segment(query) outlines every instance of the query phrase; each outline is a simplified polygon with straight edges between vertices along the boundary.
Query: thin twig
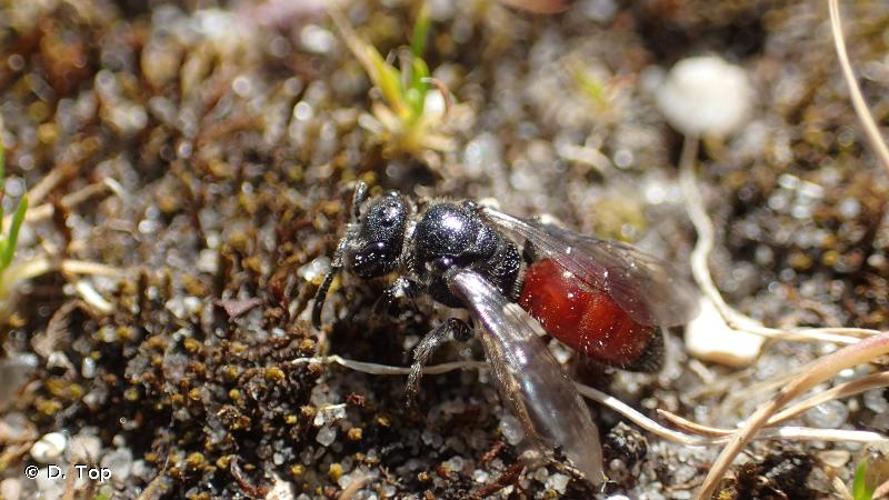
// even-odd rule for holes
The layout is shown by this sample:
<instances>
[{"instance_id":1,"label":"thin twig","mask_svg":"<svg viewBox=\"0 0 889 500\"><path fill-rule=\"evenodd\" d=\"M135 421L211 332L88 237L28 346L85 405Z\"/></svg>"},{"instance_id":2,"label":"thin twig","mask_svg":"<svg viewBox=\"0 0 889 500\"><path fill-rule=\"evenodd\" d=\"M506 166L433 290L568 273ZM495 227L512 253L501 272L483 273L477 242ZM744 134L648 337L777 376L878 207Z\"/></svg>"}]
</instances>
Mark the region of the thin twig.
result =
<instances>
[{"instance_id":1,"label":"thin twig","mask_svg":"<svg viewBox=\"0 0 889 500\"><path fill-rule=\"evenodd\" d=\"M849 87L850 97L855 111L865 131L871 147L885 169L889 172L889 148L886 144L862 94L851 65L845 45L839 8L838 0L828 0L831 28L837 54L845 79Z\"/></svg>"},{"instance_id":2,"label":"thin twig","mask_svg":"<svg viewBox=\"0 0 889 500\"><path fill-rule=\"evenodd\" d=\"M811 408L828 401L848 397L873 389L889 386L889 372L881 372L872 374L841 384L835 386L828 390L819 393L799 403L789 407L783 411L777 414L769 420L769 424L776 424L790 419Z\"/></svg>"},{"instance_id":3,"label":"thin twig","mask_svg":"<svg viewBox=\"0 0 889 500\"><path fill-rule=\"evenodd\" d=\"M109 189L105 182L99 182L87 186L77 191L64 196L61 200L61 205L67 208L72 208ZM45 203L40 205L29 208L25 216L25 222L31 223L50 218L53 214L55 209L51 203ZM12 215L7 215L3 221L3 226L8 227L11 221Z\"/></svg>"},{"instance_id":4,"label":"thin twig","mask_svg":"<svg viewBox=\"0 0 889 500\"><path fill-rule=\"evenodd\" d=\"M836 386L790 407L783 411L772 416L765 425L774 426L824 402L855 395L874 388L885 387L889 384L889 373L875 373ZM658 414L680 429L693 434L715 438L734 434L736 430L710 426L694 422L669 411L658 409ZM783 427L778 430L786 434L791 429L795 432L801 432L800 436L821 435L820 439L827 441L835 441L843 439L831 439L824 436L841 436L848 432L837 429L811 429L803 427ZM852 440L856 441L861 440L865 442L880 441L889 441L888 438L879 433L851 431L855 433Z\"/></svg>"},{"instance_id":5,"label":"thin twig","mask_svg":"<svg viewBox=\"0 0 889 500\"><path fill-rule=\"evenodd\" d=\"M72 164L61 164L51 170L47 175L43 176L39 182L28 192L28 199L31 204L36 205L66 177L70 175L72 168Z\"/></svg>"},{"instance_id":6,"label":"thin twig","mask_svg":"<svg viewBox=\"0 0 889 500\"><path fill-rule=\"evenodd\" d=\"M699 494L699 498L707 499L711 498L723 476L737 455L753 438L775 413L801 394L836 375L839 371L872 361L878 357L889 353L889 332L884 332L879 335L862 340L856 344L848 346L816 360L799 370L800 374L750 417L741 429L734 434L728 444L722 451L710 470Z\"/></svg>"},{"instance_id":7,"label":"thin twig","mask_svg":"<svg viewBox=\"0 0 889 500\"><path fill-rule=\"evenodd\" d=\"M831 399L843 398L874 388L883 387L889 385L889 373L882 372L868 375L852 381L841 384L820 393L787 409L775 416L775 422L786 420L812 407ZM785 385L794 378L796 374L787 374L756 385L731 393L722 404L723 411L733 408L740 402L749 401L754 395L773 390Z\"/></svg>"},{"instance_id":8,"label":"thin twig","mask_svg":"<svg viewBox=\"0 0 889 500\"><path fill-rule=\"evenodd\" d=\"M575 387L582 396L610 408L645 430L664 439L688 446L707 446L728 442L731 431L719 432L696 432L692 435L674 430L660 424L618 399L586 385L575 382ZM887 439L880 434L871 432L812 428L792 426L770 429L756 437L760 439L775 439L871 442ZM336 364L353 370L375 375L403 376L410 374L410 368L349 360L336 355L321 357L298 358L290 361L293 365L310 364ZM488 367L486 363L475 361L458 361L423 367L423 373L429 375L439 374L462 369L482 369ZM691 424L690 428L707 429L707 427L676 417Z\"/></svg>"}]
</instances>

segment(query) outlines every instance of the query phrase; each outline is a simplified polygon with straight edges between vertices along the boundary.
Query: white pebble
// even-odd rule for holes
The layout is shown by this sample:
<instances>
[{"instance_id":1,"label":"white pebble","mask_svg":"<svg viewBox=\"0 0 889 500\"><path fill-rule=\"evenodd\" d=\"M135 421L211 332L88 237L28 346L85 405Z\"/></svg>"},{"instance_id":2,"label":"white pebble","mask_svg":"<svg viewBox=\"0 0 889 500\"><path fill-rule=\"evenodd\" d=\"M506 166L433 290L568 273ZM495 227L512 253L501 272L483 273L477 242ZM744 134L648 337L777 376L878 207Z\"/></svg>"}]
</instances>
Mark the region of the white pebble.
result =
<instances>
[{"instance_id":1,"label":"white pebble","mask_svg":"<svg viewBox=\"0 0 889 500\"><path fill-rule=\"evenodd\" d=\"M59 432L53 432L45 435L31 446L30 454L34 460L41 463L49 463L58 459L62 454L66 448L67 442L65 435Z\"/></svg>"},{"instance_id":2,"label":"white pebble","mask_svg":"<svg viewBox=\"0 0 889 500\"><path fill-rule=\"evenodd\" d=\"M277 474L273 474L273 486L265 496L265 500L293 500L294 496L293 487L292 483L282 480ZM304 498L301 494L299 498Z\"/></svg>"},{"instance_id":3,"label":"white pebble","mask_svg":"<svg viewBox=\"0 0 889 500\"><path fill-rule=\"evenodd\" d=\"M68 447L69 461L76 463L92 463L96 461L100 454L102 447L101 441L98 437L81 433L72 438Z\"/></svg>"},{"instance_id":4,"label":"white pebble","mask_svg":"<svg viewBox=\"0 0 889 500\"><path fill-rule=\"evenodd\" d=\"M337 433L336 429L332 427L326 426L319 429L316 437L316 441L323 446L328 447L335 441Z\"/></svg>"},{"instance_id":5,"label":"white pebble","mask_svg":"<svg viewBox=\"0 0 889 500\"><path fill-rule=\"evenodd\" d=\"M884 413L889 411L889 402L884 395L884 389L874 389L867 391L863 394L863 400L865 407L876 413Z\"/></svg>"},{"instance_id":6,"label":"white pebble","mask_svg":"<svg viewBox=\"0 0 889 500\"><path fill-rule=\"evenodd\" d=\"M511 415L502 415L500 423L500 430L507 442L512 446L518 445L524 438L524 433L520 421Z\"/></svg>"},{"instance_id":7,"label":"white pebble","mask_svg":"<svg viewBox=\"0 0 889 500\"><path fill-rule=\"evenodd\" d=\"M326 425L345 418L346 416L346 405L344 404L327 405L320 408L316 414L313 422L314 426L319 427Z\"/></svg>"},{"instance_id":8,"label":"white pebble","mask_svg":"<svg viewBox=\"0 0 889 500\"><path fill-rule=\"evenodd\" d=\"M703 297L699 300L700 314L687 325L685 332L685 344L688 351L694 357L705 361L714 362L734 367L743 367L751 365L759 356L764 341L764 337L743 331L735 330L729 327L711 301Z\"/></svg>"},{"instance_id":9,"label":"white pebble","mask_svg":"<svg viewBox=\"0 0 889 500\"><path fill-rule=\"evenodd\" d=\"M81 374L84 378L91 378L95 377L96 371L96 363L92 358L88 357L84 357L82 361Z\"/></svg>"},{"instance_id":10,"label":"white pebble","mask_svg":"<svg viewBox=\"0 0 889 500\"><path fill-rule=\"evenodd\" d=\"M849 409L843 402L834 400L826 402L816 406L809 410L804 414L804 420L810 425L814 427L827 428L838 428L846 422L849 414Z\"/></svg>"},{"instance_id":11,"label":"white pebble","mask_svg":"<svg viewBox=\"0 0 889 500\"><path fill-rule=\"evenodd\" d=\"M480 483L486 483L489 478L489 474L483 470L477 469L472 472L472 478L475 482Z\"/></svg>"},{"instance_id":12,"label":"white pebble","mask_svg":"<svg viewBox=\"0 0 889 500\"><path fill-rule=\"evenodd\" d=\"M464 459L458 456L454 456L445 462L445 466L451 471L456 472L460 472L464 469L465 463Z\"/></svg>"},{"instance_id":13,"label":"white pebble","mask_svg":"<svg viewBox=\"0 0 889 500\"><path fill-rule=\"evenodd\" d=\"M310 24L304 27L300 33L300 42L305 50L318 54L326 54L331 50L336 42L336 37L329 31L316 25Z\"/></svg>"},{"instance_id":14,"label":"white pebble","mask_svg":"<svg viewBox=\"0 0 889 500\"><path fill-rule=\"evenodd\" d=\"M101 466L110 469L114 479L121 481L125 481L131 474L133 462L133 456L131 451L127 448L120 448L105 455L101 461Z\"/></svg>"},{"instance_id":15,"label":"white pebble","mask_svg":"<svg viewBox=\"0 0 889 500\"><path fill-rule=\"evenodd\" d=\"M656 97L659 109L674 128L686 135L705 135L724 136L732 132L745 123L750 113L754 97L754 91L743 68L728 63L719 57L711 56L689 58L679 61L671 70L662 86L658 89Z\"/></svg>"},{"instance_id":16,"label":"white pebble","mask_svg":"<svg viewBox=\"0 0 889 500\"><path fill-rule=\"evenodd\" d=\"M17 500L21 498L22 488L21 480L13 478L8 478L0 481L0 498L7 500Z\"/></svg>"},{"instance_id":17,"label":"white pebble","mask_svg":"<svg viewBox=\"0 0 889 500\"><path fill-rule=\"evenodd\" d=\"M199 254L197 265L197 269L202 272L212 274L217 272L219 261L219 255L217 250L208 248L202 250Z\"/></svg>"},{"instance_id":18,"label":"white pebble","mask_svg":"<svg viewBox=\"0 0 889 500\"><path fill-rule=\"evenodd\" d=\"M566 475L560 473L556 473L548 477L545 484L548 489L553 490L560 494L564 494L565 492L570 478Z\"/></svg>"}]
</instances>

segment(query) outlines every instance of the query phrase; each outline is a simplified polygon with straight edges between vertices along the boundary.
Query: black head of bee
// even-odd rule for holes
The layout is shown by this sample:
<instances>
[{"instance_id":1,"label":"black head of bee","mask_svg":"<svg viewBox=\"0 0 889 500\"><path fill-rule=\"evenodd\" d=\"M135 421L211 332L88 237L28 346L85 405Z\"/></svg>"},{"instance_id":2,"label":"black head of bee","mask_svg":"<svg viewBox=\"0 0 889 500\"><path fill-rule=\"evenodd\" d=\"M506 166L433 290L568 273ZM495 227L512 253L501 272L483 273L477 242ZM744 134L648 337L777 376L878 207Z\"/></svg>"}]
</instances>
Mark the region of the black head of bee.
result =
<instances>
[{"instance_id":1,"label":"black head of bee","mask_svg":"<svg viewBox=\"0 0 889 500\"><path fill-rule=\"evenodd\" d=\"M405 200L397 193L391 192L369 204L365 215L360 218L357 234L354 241L346 251L345 257L348 268L360 278L367 279L383 276L395 270L398 266L404 244L405 231L409 216L409 209Z\"/></svg>"}]
</instances>

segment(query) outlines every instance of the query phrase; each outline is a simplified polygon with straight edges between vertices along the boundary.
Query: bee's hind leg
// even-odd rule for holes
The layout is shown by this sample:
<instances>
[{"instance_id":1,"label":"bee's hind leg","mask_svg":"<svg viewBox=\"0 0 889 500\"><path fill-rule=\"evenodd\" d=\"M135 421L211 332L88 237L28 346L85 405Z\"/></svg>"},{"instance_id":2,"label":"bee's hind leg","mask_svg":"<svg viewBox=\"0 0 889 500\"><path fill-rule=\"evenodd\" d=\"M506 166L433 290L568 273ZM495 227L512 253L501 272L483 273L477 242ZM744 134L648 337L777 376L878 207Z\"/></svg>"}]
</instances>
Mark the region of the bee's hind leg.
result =
<instances>
[{"instance_id":1,"label":"bee's hind leg","mask_svg":"<svg viewBox=\"0 0 889 500\"><path fill-rule=\"evenodd\" d=\"M407 381L406 396L408 405L412 407L419 389L419 384L423 368L436 350L445 343L451 341L459 341L464 342L472 337L472 329L465 321L451 317L442 323L426 335L413 350L414 361Z\"/></svg>"}]
</instances>

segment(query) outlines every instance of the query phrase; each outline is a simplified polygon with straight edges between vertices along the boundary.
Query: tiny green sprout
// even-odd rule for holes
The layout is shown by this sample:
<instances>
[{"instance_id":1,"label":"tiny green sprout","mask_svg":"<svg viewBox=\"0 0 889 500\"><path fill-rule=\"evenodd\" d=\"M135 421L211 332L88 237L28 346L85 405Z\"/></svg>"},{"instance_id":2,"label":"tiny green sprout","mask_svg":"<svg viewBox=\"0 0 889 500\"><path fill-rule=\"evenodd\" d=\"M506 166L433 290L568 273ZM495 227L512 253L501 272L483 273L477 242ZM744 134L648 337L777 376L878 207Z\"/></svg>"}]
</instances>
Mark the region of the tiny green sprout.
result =
<instances>
[{"instance_id":1,"label":"tiny green sprout","mask_svg":"<svg viewBox=\"0 0 889 500\"><path fill-rule=\"evenodd\" d=\"M447 152L453 148L452 140L444 130L445 113L431 109L427 106L431 91L436 90L442 92L447 112L449 97L445 89L431 78L428 66L422 57L425 50L431 25L428 9L424 3L419 11L411 38L410 50L405 50L400 53L398 68L383 57L377 49L358 35L342 13L335 8L330 8L329 13L347 46L363 67L368 76L382 96L382 102L373 102L371 109L372 115L361 124L386 145L384 151L389 154L407 153L416 154L428 149Z\"/></svg>"},{"instance_id":2,"label":"tiny green sprout","mask_svg":"<svg viewBox=\"0 0 889 500\"><path fill-rule=\"evenodd\" d=\"M598 106L603 107L607 106L608 101L607 92L605 85L588 71L580 67L575 67L573 73L576 82L585 95L592 99Z\"/></svg>"},{"instance_id":3,"label":"tiny green sprout","mask_svg":"<svg viewBox=\"0 0 889 500\"><path fill-rule=\"evenodd\" d=\"M872 500L875 491L874 487L868 485L867 476L868 463L867 459L863 459L857 466L852 486L852 496L854 500Z\"/></svg>"},{"instance_id":4,"label":"tiny green sprout","mask_svg":"<svg viewBox=\"0 0 889 500\"><path fill-rule=\"evenodd\" d=\"M600 113L607 113L610 109L614 91L609 82L604 81L588 68L579 60L575 58L570 58L567 64L567 69L579 90L588 98Z\"/></svg>"},{"instance_id":5,"label":"tiny green sprout","mask_svg":"<svg viewBox=\"0 0 889 500\"><path fill-rule=\"evenodd\" d=\"M17 244L19 232L23 223L28 206L28 200L27 196L23 196L19 202L12 217L11 224L8 233L3 234L3 222L5 215L2 205L2 199L6 191L2 189L5 179L5 150L1 140L0 142L0 276L11 264L14 256Z\"/></svg>"}]
</instances>

